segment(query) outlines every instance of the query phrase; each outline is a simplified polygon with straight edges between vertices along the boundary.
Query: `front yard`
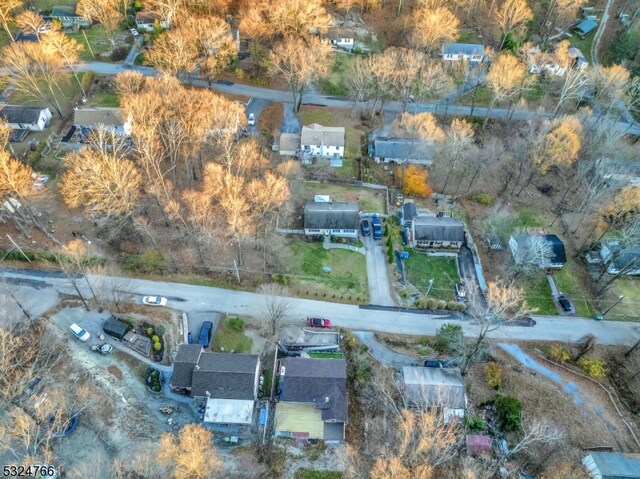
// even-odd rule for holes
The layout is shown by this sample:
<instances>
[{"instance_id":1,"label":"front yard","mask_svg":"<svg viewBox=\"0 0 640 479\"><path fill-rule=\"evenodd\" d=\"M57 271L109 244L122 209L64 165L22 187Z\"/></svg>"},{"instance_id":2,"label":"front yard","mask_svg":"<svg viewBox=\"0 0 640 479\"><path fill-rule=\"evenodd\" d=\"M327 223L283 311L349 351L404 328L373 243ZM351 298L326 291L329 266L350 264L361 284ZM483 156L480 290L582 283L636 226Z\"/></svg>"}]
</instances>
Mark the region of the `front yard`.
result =
<instances>
[{"instance_id":1,"label":"front yard","mask_svg":"<svg viewBox=\"0 0 640 479\"><path fill-rule=\"evenodd\" d=\"M405 262L405 272L407 280L418 289L421 293L425 294L429 290L429 297L449 301L455 300L454 286L459 281L457 263L455 257L429 256L422 252L415 250L409 250L409 258ZM429 289L429 281L433 279L432 287Z\"/></svg>"},{"instance_id":2,"label":"front yard","mask_svg":"<svg viewBox=\"0 0 640 479\"><path fill-rule=\"evenodd\" d=\"M315 195L329 195L333 201L357 201L361 209L370 212L384 213L386 210L386 194L385 190L381 190L361 187L356 187L325 183L309 182L303 183L304 191L304 200L313 200Z\"/></svg>"},{"instance_id":3,"label":"front yard","mask_svg":"<svg viewBox=\"0 0 640 479\"><path fill-rule=\"evenodd\" d=\"M243 319L236 317L227 317L219 321L218 326L213 335L212 350L215 352L226 352L247 353L251 351L253 342L252 339L244 335L244 331L246 324Z\"/></svg>"},{"instance_id":4,"label":"front yard","mask_svg":"<svg viewBox=\"0 0 640 479\"><path fill-rule=\"evenodd\" d=\"M630 321L639 321L638 314L640 307L640 278L618 278L605 296L602 306L603 310L612 307L605 317L608 319L612 319ZM619 296L625 296L620 302Z\"/></svg>"},{"instance_id":5,"label":"front yard","mask_svg":"<svg viewBox=\"0 0 640 479\"><path fill-rule=\"evenodd\" d=\"M295 262L292 266L291 288L293 292L299 296L358 303L366 302L368 298L368 287L365 256L359 253L339 249L325 250L320 242L308 242L295 239L291 244L291 248L295 256ZM328 266L332 270L327 273L322 269Z\"/></svg>"}]
</instances>

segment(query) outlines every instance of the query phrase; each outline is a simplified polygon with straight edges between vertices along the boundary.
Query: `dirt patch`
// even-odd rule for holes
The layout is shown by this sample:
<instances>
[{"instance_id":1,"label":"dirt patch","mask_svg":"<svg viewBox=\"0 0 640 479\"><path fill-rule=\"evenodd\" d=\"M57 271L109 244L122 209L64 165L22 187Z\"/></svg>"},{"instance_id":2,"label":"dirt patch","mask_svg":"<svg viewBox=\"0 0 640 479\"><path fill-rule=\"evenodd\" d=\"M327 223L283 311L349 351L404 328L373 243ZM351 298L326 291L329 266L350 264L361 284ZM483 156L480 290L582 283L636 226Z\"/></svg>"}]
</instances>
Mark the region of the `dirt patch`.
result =
<instances>
[{"instance_id":1,"label":"dirt patch","mask_svg":"<svg viewBox=\"0 0 640 479\"><path fill-rule=\"evenodd\" d=\"M280 134L280 127L283 121L284 116L282 103L269 103L264 108L260 114L257 122L259 131L263 132L267 138L268 143L278 142Z\"/></svg>"},{"instance_id":2,"label":"dirt patch","mask_svg":"<svg viewBox=\"0 0 640 479\"><path fill-rule=\"evenodd\" d=\"M115 366L111 365L112 366L108 366L107 371L115 377L118 381L122 380L123 374L122 376L122 371Z\"/></svg>"}]
</instances>

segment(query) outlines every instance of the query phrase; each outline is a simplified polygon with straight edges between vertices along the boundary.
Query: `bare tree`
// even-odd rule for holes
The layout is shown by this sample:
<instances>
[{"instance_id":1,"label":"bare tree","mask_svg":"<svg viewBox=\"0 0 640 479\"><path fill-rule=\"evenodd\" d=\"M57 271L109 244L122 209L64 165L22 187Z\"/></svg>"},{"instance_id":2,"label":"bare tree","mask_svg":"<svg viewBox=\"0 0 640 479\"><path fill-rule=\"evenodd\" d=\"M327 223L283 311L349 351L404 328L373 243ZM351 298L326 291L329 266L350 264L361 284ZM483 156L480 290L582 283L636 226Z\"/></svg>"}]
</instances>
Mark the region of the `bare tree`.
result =
<instances>
[{"instance_id":1,"label":"bare tree","mask_svg":"<svg viewBox=\"0 0 640 479\"><path fill-rule=\"evenodd\" d=\"M580 69L568 68L566 73L563 78L562 86L559 94L554 114L556 116L564 104L570 101L578 101L583 98L586 86L588 83L588 75L585 71Z\"/></svg>"},{"instance_id":2,"label":"bare tree","mask_svg":"<svg viewBox=\"0 0 640 479\"><path fill-rule=\"evenodd\" d=\"M502 38L499 49L503 47L508 35L523 26L533 18L533 12L529 7L526 0L506 0L499 8L496 14L496 21L502 33Z\"/></svg>"},{"instance_id":3,"label":"bare tree","mask_svg":"<svg viewBox=\"0 0 640 479\"><path fill-rule=\"evenodd\" d=\"M186 36L182 30L169 30L161 34L146 54L146 58L150 63L163 72L179 77L183 73L191 74L195 70L197 53L196 45Z\"/></svg>"},{"instance_id":4,"label":"bare tree","mask_svg":"<svg viewBox=\"0 0 640 479\"><path fill-rule=\"evenodd\" d=\"M298 38L288 38L276 45L271 52L272 63L271 70L273 74L281 77L289 87L293 95L295 111L299 111L302 103L302 97L305 87L327 71L332 48L326 43L314 38L306 40Z\"/></svg>"},{"instance_id":5,"label":"bare tree","mask_svg":"<svg viewBox=\"0 0 640 479\"><path fill-rule=\"evenodd\" d=\"M290 292L287 288L276 283L268 283L260 286L257 291L259 294L263 295L262 300L261 311L264 316L269 329L269 335L274 336L277 332L281 323L288 316L293 313L294 305L289 296Z\"/></svg>"},{"instance_id":6,"label":"bare tree","mask_svg":"<svg viewBox=\"0 0 640 479\"><path fill-rule=\"evenodd\" d=\"M312 31L320 31L329 26L331 19L325 8L324 3L320 0L283 0L276 3L264 0L252 3L242 14L242 21L243 31L253 38L260 38L291 37L295 38L308 37Z\"/></svg>"},{"instance_id":7,"label":"bare tree","mask_svg":"<svg viewBox=\"0 0 640 479\"><path fill-rule=\"evenodd\" d=\"M220 474L222 463L213 445L212 432L197 424L187 424L181 430L177 437L169 433L163 434L160 438L157 456L159 463L172 469L172 476L176 479L210 479Z\"/></svg>"},{"instance_id":8,"label":"bare tree","mask_svg":"<svg viewBox=\"0 0 640 479\"><path fill-rule=\"evenodd\" d=\"M49 32L41 39L44 48L49 48L63 59L67 67L72 73L81 91L86 98L87 94L84 89L81 82L78 77L76 70L76 66L80 61L79 54L84 48L84 46L80 44L74 39L69 37L60 31L56 30Z\"/></svg>"},{"instance_id":9,"label":"bare tree","mask_svg":"<svg viewBox=\"0 0 640 479\"><path fill-rule=\"evenodd\" d=\"M553 444L561 442L565 435L564 432L547 419L533 419L533 420L523 422L522 428L524 435L517 444L509 450L509 455L512 456L518 453L526 450L535 444Z\"/></svg>"},{"instance_id":10,"label":"bare tree","mask_svg":"<svg viewBox=\"0 0 640 479\"><path fill-rule=\"evenodd\" d=\"M516 277L521 274L527 275L539 270L544 269L549 265L553 256L553 250L551 244L545 240L543 236L531 235L527 235L523 244L519 244L518 248L513 258L513 263L511 267Z\"/></svg>"},{"instance_id":11,"label":"bare tree","mask_svg":"<svg viewBox=\"0 0 640 479\"><path fill-rule=\"evenodd\" d=\"M458 36L459 23L458 19L449 9L439 6L434 8L424 7L413 12L412 17L412 29L409 37L409 41L412 46L423 49L427 52L432 52L439 48L442 43L455 40Z\"/></svg>"},{"instance_id":12,"label":"bare tree","mask_svg":"<svg viewBox=\"0 0 640 479\"><path fill-rule=\"evenodd\" d=\"M395 92L402 102L404 111L406 112L408 102L414 91L419 72L423 64L424 54L415 50L391 47L384 51L383 55L390 55L390 64L394 65L393 69L392 82Z\"/></svg>"},{"instance_id":13,"label":"bare tree","mask_svg":"<svg viewBox=\"0 0 640 479\"><path fill-rule=\"evenodd\" d=\"M486 82L493 94L492 99L488 107L483 126L486 127L490 113L496 103L514 97L514 95L526 88L527 72L526 65L513 55L503 53L494 61L486 77Z\"/></svg>"},{"instance_id":14,"label":"bare tree","mask_svg":"<svg viewBox=\"0 0 640 479\"><path fill-rule=\"evenodd\" d=\"M373 66L373 56L365 57L358 56L349 66L349 75L345 78L345 83L349 96L353 102L351 117L354 118L358 104L367 101L372 89L371 73Z\"/></svg>"},{"instance_id":15,"label":"bare tree","mask_svg":"<svg viewBox=\"0 0 640 479\"><path fill-rule=\"evenodd\" d=\"M446 131L447 140L444 147L444 156L448 163L449 169L444 184L441 192L445 192L452 173L460 166L460 163L465 161L472 150L475 133L471 124L463 119L454 119ZM460 185L461 181L456 184Z\"/></svg>"},{"instance_id":16,"label":"bare tree","mask_svg":"<svg viewBox=\"0 0 640 479\"><path fill-rule=\"evenodd\" d=\"M115 47L115 41L114 34L118 26L123 19L117 0L79 0L76 8L77 14L82 16L88 19L96 21L102 25L113 47Z\"/></svg>"},{"instance_id":17,"label":"bare tree","mask_svg":"<svg viewBox=\"0 0 640 479\"><path fill-rule=\"evenodd\" d=\"M41 27L45 26L45 21L39 13L31 10L24 10L15 18L15 23L23 34L34 35L40 40Z\"/></svg>"},{"instance_id":18,"label":"bare tree","mask_svg":"<svg viewBox=\"0 0 640 479\"><path fill-rule=\"evenodd\" d=\"M2 0L0 3L0 22L7 33L11 41L14 42L15 40L10 26L13 20L14 15L16 10L18 10L23 6L23 2L19 0Z\"/></svg>"},{"instance_id":19,"label":"bare tree","mask_svg":"<svg viewBox=\"0 0 640 479\"><path fill-rule=\"evenodd\" d=\"M144 2L147 9L158 12L164 18L168 25L172 26L179 18L176 18L178 14L183 8L185 4L184 0L148 0Z\"/></svg>"}]
</instances>

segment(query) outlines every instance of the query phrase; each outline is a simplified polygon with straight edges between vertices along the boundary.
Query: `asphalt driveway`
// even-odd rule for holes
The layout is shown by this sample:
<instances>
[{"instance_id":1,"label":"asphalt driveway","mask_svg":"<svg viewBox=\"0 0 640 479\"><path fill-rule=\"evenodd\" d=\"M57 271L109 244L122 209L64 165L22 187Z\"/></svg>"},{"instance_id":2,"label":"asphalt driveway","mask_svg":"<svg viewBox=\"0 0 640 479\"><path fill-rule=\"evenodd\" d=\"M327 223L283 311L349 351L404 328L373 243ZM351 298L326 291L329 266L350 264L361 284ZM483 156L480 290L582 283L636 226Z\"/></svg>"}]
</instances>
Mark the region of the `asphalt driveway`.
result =
<instances>
[{"instance_id":1,"label":"asphalt driveway","mask_svg":"<svg viewBox=\"0 0 640 479\"><path fill-rule=\"evenodd\" d=\"M188 321L189 331L192 334L194 342L197 342L198 340L200 329L204 321L211 321L213 324L213 329L212 342L216 332L219 321L221 315L219 313L212 311L192 311L187 313L187 317Z\"/></svg>"},{"instance_id":2,"label":"asphalt driveway","mask_svg":"<svg viewBox=\"0 0 640 479\"><path fill-rule=\"evenodd\" d=\"M361 331L354 331L353 334L360 342L368 347L368 350L376 360L387 366L392 367L398 370L401 370L403 366L415 366L419 365L418 361L413 357L398 353L389 348L385 345L376 340L374 333Z\"/></svg>"},{"instance_id":3,"label":"asphalt driveway","mask_svg":"<svg viewBox=\"0 0 640 479\"><path fill-rule=\"evenodd\" d=\"M366 253L367 278L369 288L370 304L385 306L395 306L395 302L392 298L386 263L386 258L382 240L374 240L372 236L363 237Z\"/></svg>"}]
</instances>

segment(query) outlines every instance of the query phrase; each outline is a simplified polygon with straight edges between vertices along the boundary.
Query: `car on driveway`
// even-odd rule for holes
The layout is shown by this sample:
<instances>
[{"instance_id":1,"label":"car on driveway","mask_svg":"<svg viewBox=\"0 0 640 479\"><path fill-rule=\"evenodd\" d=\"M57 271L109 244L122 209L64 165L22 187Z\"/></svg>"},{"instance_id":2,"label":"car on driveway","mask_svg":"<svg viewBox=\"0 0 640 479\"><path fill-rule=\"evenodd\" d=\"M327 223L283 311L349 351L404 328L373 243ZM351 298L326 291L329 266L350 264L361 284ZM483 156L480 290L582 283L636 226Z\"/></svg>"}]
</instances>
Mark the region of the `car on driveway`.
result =
<instances>
[{"instance_id":1,"label":"car on driveway","mask_svg":"<svg viewBox=\"0 0 640 479\"><path fill-rule=\"evenodd\" d=\"M365 220L362 220L360 226L361 232L363 236L370 236L371 232L369 221L367 219L363 219Z\"/></svg>"},{"instance_id":2,"label":"car on driveway","mask_svg":"<svg viewBox=\"0 0 640 479\"><path fill-rule=\"evenodd\" d=\"M139 33L135 28L131 28L130 31L133 36L136 37L140 34Z\"/></svg>"},{"instance_id":3,"label":"car on driveway","mask_svg":"<svg viewBox=\"0 0 640 479\"><path fill-rule=\"evenodd\" d=\"M325 328L329 328L331 327L331 323L329 319L320 318L316 317L308 317L307 320L309 326L314 327Z\"/></svg>"},{"instance_id":4,"label":"car on driveway","mask_svg":"<svg viewBox=\"0 0 640 479\"><path fill-rule=\"evenodd\" d=\"M466 298L466 290L465 286L461 283L457 283L455 286L455 292L457 297L461 299L462 299Z\"/></svg>"},{"instance_id":5,"label":"car on driveway","mask_svg":"<svg viewBox=\"0 0 640 479\"><path fill-rule=\"evenodd\" d=\"M562 295L558 297L558 302L560 305L563 311L568 312L572 312L573 310L573 306L570 300L564 296Z\"/></svg>"},{"instance_id":6,"label":"car on driveway","mask_svg":"<svg viewBox=\"0 0 640 479\"><path fill-rule=\"evenodd\" d=\"M199 344L206 348L209 346L211 339L212 335L213 323L210 321L203 321L200 331L198 343Z\"/></svg>"},{"instance_id":7,"label":"car on driveway","mask_svg":"<svg viewBox=\"0 0 640 479\"><path fill-rule=\"evenodd\" d=\"M248 117L248 125L252 126L255 125L255 117L254 113L250 113Z\"/></svg>"},{"instance_id":8,"label":"car on driveway","mask_svg":"<svg viewBox=\"0 0 640 479\"><path fill-rule=\"evenodd\" d=\"M155 296L144 296L142 300L142 303L146 305L157 306L166 306L168 302L167 298L163 297Z\"/></svg>"},{"instance_id":9,"label":"car on driveway","mask_svg":"<svg viewBox=\"0 0 640 479\"><path fill-rule=\"evenodd\" d=\"M74 323L70 325L70 330L74 335L77 338L81 341L84 342L88 341L91 337L91 334L85 330L75 323Z\"/></svg>"}]
</instances>

